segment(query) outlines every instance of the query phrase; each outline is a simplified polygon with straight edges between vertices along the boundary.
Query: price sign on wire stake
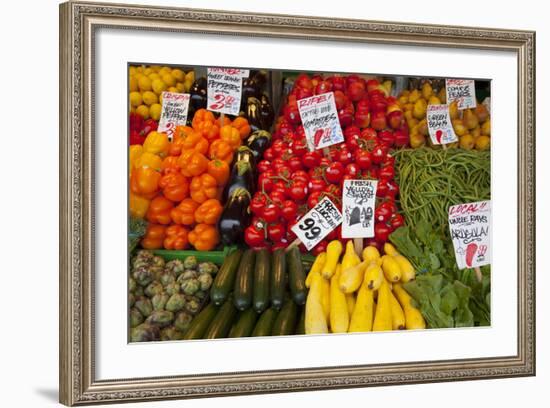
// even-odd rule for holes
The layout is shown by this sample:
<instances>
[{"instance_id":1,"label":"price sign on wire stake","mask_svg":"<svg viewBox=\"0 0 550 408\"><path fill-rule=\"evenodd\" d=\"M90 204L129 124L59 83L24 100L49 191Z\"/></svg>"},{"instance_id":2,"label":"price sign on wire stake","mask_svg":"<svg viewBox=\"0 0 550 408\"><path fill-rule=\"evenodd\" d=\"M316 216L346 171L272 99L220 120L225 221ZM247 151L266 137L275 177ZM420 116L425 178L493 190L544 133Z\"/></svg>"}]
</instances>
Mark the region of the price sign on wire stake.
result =
<instances>
[{"instance_id":1,"label":"price sign on wire stake","mask_svg":"<svg viewBox=\"0 0 550 408\"><path fill-rule=\"evenodd\" d=\"M377 184L377 180L345 180L343 185L342 202L343 202L342 209L343 214L342 233L342 238L368 238L374 236L374 217L376 194Z\"/></svg>"},{"instance_id":2,"label":"price sign on wire stake","mask_svg":"<svg viewBox=\"0 0 550 408\"><path fill-rule=\"evenodd\" d=\"M295 233L298 238L304 245L308 251L315 247L316 245L342 222L342 215L338 209L329 198L324 198L313 208L300 219L291 229Z\"/></svg>"},{"instance_id":3,"label":"price sign on wire stake","mask_svg":"<svg viewBox=\"0 0 550 408\"><path fill-rule=\"evenodd\" d=\"M225 68L208 68L207 73L207 109L216 112L233 115L238 115L240 110L242 91L242 79L249 75L249 70Z\"/></svg>"},{"instance_id":4,"label":"price sign on wire stake","mask_svg":"<svg viewBox=\"0 0 550 408\"><path fill-rule=\"evenodd\" d=\"M459 141L454 131L450 117L448 105L428 105L427 110L427 121L429 134L431 139L434 144L447 144Z\"/></svg>"},{"instance_id":5,"label":"price sign on wire stake","mask_svg":"<svg viewBox=\"0 0 550 408\"><path fill-rule=\"evenodd\" d=\"M299 113L302 121L308 145L310 151L321 149L344 141L343 133L340 125L333 92L326 93L302 99L297 101Z\"/></svg>"},{"instance_id":6,"label":"price sign on wire stake","mask_svg":"<svg viewBox=\"0 0 550 408\"><path fill-rule=\"evenodd\" d=\"M187 121L188 110L190 98L189 94L166 92L162 92L162 105L161 114L158 127L158 132L165 132L170 140L172 140L176 126L185 125Z\"/></svg>"},{"instance_id":7,"label":"price sign on wire stake","mask_svg":"<svg viewBox=\"0 0 550 408\"><path fill-rule=\"evenodd\" d=\"M470 108L476 108L476 103L475 80L453 79L446 79L446 100L448 104L456 100L457 104L459 110Z\"/></svg>"},{"instance_id":8,"label":"price sign on wire stake","mask_svg":"<svg viewBox=\"0 0 550 408\"><path fill-rule=\"evenodd\" d=\"M484 265L490 264L491 260L490 254L491 236L490 232L491 216L491 201L482 201L480 202L469 203L450 206L448 214L450 233L454 248L456 260L459 269L470 268L477 268Z\"/></svg>"}]
</instances>

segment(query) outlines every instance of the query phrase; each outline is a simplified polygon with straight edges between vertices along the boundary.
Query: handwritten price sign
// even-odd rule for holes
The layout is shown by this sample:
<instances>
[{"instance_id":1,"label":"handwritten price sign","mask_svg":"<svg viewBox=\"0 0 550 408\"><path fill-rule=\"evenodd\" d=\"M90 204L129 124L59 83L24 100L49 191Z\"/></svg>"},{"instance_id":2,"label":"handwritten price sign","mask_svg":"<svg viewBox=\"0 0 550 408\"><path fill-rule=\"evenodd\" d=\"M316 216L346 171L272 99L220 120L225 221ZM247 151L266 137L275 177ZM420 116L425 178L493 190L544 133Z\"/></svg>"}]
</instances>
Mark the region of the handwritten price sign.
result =
<instances>
[{"instance_id":1,"label":"handwritten price sign","mask_svg":"<svg viewBox=\"0 0 550 408\"><path fill-rule=\"evenodd\" d=\"M342 238L366 238L374 236L374 215L377 184L377 180L345 180L343 186L343 214L344 218L342 226Z\"/></svg>"},{"instance_id":2,"label":"handwritten price sign","mask_svg":"<svg viewBox=\"0 0 550 408\"><path fill-rule=\"evenodd\" d=\"M478 202L455 205L449 208L449 224L450 232L455 252L457 264L460 269L477 267L490 264L490 246L491 238L490 234L491 212L491 201L482 201Z\"/></svg>"},{"instance_id":3,"label":"handwritten price sign","mask_svg":"<svg viewBox=\"0 0 550 408\"><path fill-rule=\"evenodd\" d=\"M213 111L233 115L238 115L240 110L242 91L242 78L249 76L249 70L234 69L228 68L208 68L207 73L207 109Z\"/></svg>"},{"instance_id":4,"label":"handwritten price sign","mask_svg":"<svg viewBox=\"0 0 550 408\"><path fill-rule=\"evenodd\" d=\"M291 229L305 246L308 251L315 247L315 246L342 222L342 215L338 209L329 198L324 198L313 208L300 219Z\"/></svg>"},{"instance_id":5,"label":"handwritten price sign","mask_svg":"<svg viewBox=\"0 0 550 408\"><path fill-rule=\"evenodd\" d=\"M162 104L161 115L158 127L158 131L165 132L170 140L172 139L176 126L185 125L187 121L188 109L190 98L189 94L166 92L162 92Z\"/></svg>"},{"instance_id":6,"label":"handwritten price sign","mask_svg":"<svg viewBox=\"0 0 550 408\"><path fill-rule=\"evenodd\" d=\"M454 131L450 117L448 105L428 105L427 110L427 119L429 135L434 144L447 144L459 141Z\"/></svg>"},{"instance_id":7,"label":"handwritten price sign","mask_svg":"<svg viewBox=\"0 0 550 408\"><path fill-rule=\"evenodd\" d=\"M343 142L344 138L338 117L335 101L333 92L322 94L298 100L298 108L307 139L309 150L313 151L319 149L335 144Z\"/></svg>"},{"instance_id":8,"label":"handwritten price sign","mask_svg":"<svg viewBox=\"0 0 550 408\"><path fill-rule=\"evenodd\" d=\"M446 98L448 105L455 100L457 101L458 109L476 108L476 103L475 80L450 79L446 79Z\"/></svg>"}]
</instances>

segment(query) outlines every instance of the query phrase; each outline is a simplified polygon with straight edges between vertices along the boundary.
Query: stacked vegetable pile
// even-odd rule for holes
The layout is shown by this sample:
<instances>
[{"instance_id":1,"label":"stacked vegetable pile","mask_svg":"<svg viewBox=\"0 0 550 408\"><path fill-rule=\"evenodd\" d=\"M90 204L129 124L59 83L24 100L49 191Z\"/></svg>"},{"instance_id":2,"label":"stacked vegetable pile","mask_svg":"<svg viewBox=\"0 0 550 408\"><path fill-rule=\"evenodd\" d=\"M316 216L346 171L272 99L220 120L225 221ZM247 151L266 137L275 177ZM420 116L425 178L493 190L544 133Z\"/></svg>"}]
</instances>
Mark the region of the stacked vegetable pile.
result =
<instances>
[{"instance_id":1,"label":"stacked vegetable pile","mask_svg":"<svg viewBox=\"0 0 550 408\"><path fill-rule=\"evenodd\" d=\"M395 181L394 160L389 149L406 146L409 140L408 129L403 112L395 98L389 97L389 84L382 86L375 80L366 80L356 75L323 77L319 75L312 77L302 74L297 78L282 110L283 114L277 120L271 146L266 149L257 167L259 174L256 192L252 198L250 210L255 215L245 233L246 244L255 248L284 248L296 238L291 229L298 219L325 197L330 198L336 205L341 206L342 185L345 179L378 179L375 237L367 240L367 244L382 246L387 240L390 233L405 222L398 212L394 201L400 189ZM321 151L309 151L297 104L298 99L333 91L339 120L345 136L345 142L330 147L328 156L323 157ZM341 237L339 227L313 249L315 254L324 251L329 241Z\"/></svg>"},{"instance_id":2,"label":"stacked vegetable pile","mask_svg":"<svg viewBox=\"0 0 550 408\"><path fill-rule=\"evenodd\" d=\"M232 121L226 117L224 121L215 118L214 113L204 110L198 110L193 117L192 126L177 126L174 139L171 143L166 134L154 131L149 133L143 145L130 145L129 161L130 167L130 190L129 203L131 217L144 218L149 222L146 233L141 242L142 247L148 249L184 249L191 245L197 250L206 251L216 247L220 239L217 224L223 210L222 195L230 174L230 164L236 151L244 139L248 137L251 130L246 119L238 117Z\"/></svg>"},{"instance_id":3,"label":"stacked vegetable pile","mask_svg":"<svg viewBox=\"0 0 550 408\"><path fill-rule=\"evenodd\" d=\"M306 279L306 284L309 288L305 311L305 334L360 332L412 329L424 329L426 325L422 315L401 285L415 279L415 272L410 262L389 243L384 244L385 255L381 257L375 246L367 246L362 252L362 260L356 252L352 241L348 241L340 263L343 247L341 241L335 240L328 244L327 251L318 255Z\"/></svg>"},{"instance_id":4,"label":"stacked vegetable pile","mask_svg":"<svg viewBox=\"0 0 550 408\"><path fill-rule=\"evenodd\" d=\"M176 340L182 339L193 320L195 315L200 311L208 295L208 291L212 285L213 277L218 271L217 266L210 262L198 263L196 258L191 256L182 261L178 259L167 262L160 256L154 256L152 252L147 250L140 250L131 261L132 270L129 278L130 336L131 341Z\"/></svg>"},{"instance_id":5,"label":"stacked vegetable pile","mask_svg":"<svg viewBox=\"0 0 550 408\"><path fill-rule=\"evenodd\" d=\"M428 105L437 105L446 103L446 93L444 84L436 93L429 82L424 82L420 89L406 90L399 95L398 102L404 113L410 133L410 145L414 148L420 147L431 141L428 135L428 128L426 115ZM459 139L458 145L464 149L488 150L490 146L491 125L489 111L485 105L478 103L474 109L459 110L457 102L453 101L449 105L449 113L454 131ZM450 144L452 148L458 144Z\"/></svg>"}]
</instances>

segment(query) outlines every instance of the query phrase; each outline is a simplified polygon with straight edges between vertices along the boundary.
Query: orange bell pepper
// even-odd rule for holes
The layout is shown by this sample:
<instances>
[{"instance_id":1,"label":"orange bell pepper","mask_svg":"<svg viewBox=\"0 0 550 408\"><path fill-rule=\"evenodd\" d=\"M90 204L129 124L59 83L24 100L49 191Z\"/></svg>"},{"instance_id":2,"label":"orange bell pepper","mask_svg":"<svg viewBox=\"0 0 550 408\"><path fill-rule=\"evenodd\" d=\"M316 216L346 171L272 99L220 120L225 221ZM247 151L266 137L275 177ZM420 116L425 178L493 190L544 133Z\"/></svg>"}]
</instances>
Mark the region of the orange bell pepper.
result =
<instances>
[{"instance_id":1,"label":"orange bell pepper","mask_svg":"<svg viewBox=\"0 0 550 408\"><path fill-rule=\"evenodd\" d=\"M232 123L230 119L226 116L223 117L223 120L221 114L220 116L217 120L217 122L220 127L220 128L226 125L230 125Z\"/></svg>"},{"instance_id":2,"label":"orange bell pepper","mask_svg":"<svg viewBox=\"0 0 550 408\"><path fill-rule=\"evenodd\" d=\"M204 203L208 199L216 197L218 191L216 179L209 174L207 173L194 177L193 178L190 185L190 192L191 198L200 204Z\"/></svg>"},{"instance_id":3,"label":"orange bell pepper","mask_svg":"<svg viewBox=\"0 0 550 408\"><path fill-rule=\"evenodd\" d=\"M141 246L146 249L157 249L162 248L164 239L166 235L165 232L166 228L164 225L152 224L148 224L145 234L141 241Z\"/></svg>"},{"instance_id":4,"label":"orange bell pepper","mask_svg":"<svg viewBox=\"0 0 550 408\"><path fill-rule=\"evenodd\" d=\"M210 142L218 138L220 133L220 127L218 123L214 122L207 121L203 121L198 123L197 127L194 127L195 130L200 133L200 135L206 138Z\"/></svg>"},{"instance_id":5,"label":"orange bell pepper","mask_svg":"<svg viewBox=\"0 0 550 408\"><path fill-rule=\"evenodd\" d=\"M195 248L196 250L203 251L207 251L211 250L215 248L219 241L219 233L216 227L211 225L205 224L199 224L188 234L189 241Z\"/></svg>"},{"instance_id":6,"label":"orange bell pepper","mask_svg":"<svg viewBox=\"0 0 550 408\"><path fill-rule=\"evenodd\" d=\"M240 136L242 140L246 139L250 134L251 130L251 128L246 118L239 116L230 124L239 131Z\"/></svg>"},{"instance_id":7,"label":"orange bell pepper","mask_svg":"<svg viewBox=\"0 0 550 408\"><path fill-rule=\"evenodd\" d=\"M194 224L195 220L194 214L198 207L199 207L199 203L190 198L186 198L179 203L179 205L171 210L170 214L173 222L177 224L190 225Z\"/></svg>"},{"instance_id":8,"label":"orange bell pepper","mask_svg":"<svg viewBox=\"0 0 550 408\"><path fill-rule=\"evenodd\" d=\"M168 199L174 202L179 202L188 197L189 191L189 183L186 177L183 176L179 171L175 170L171 170L166 172L162 177L159 182L159 186L162 190L164 196Z\"/></svg>"},{"instance_id":9,"label":"orange bell pepper","mask_svg":"<svg viewBox=\"0 0 550 408\"><path fill-rule=\"evenodd\" d=\"M144 152L148 152L159 155L163 157L167 154L170 147L170 143L167 134L162 132L152 131L147 136L143 144Z\"/></svg>"},{"instance_id":10,"label":"orange bell pepper","mask_svg":"<svg viewBox=\"0 0 550 408\"><path fill-rule=\"evenodd\" d=\"M149 206L150 200L141 196L137 195L130 191L129 196L129 206L130 216L138 218L143 219L147 212Z\"/></svg>"},{"instance_id":11,"label":"orange bell pepper","mask_svg":"<svg viewBox=\"0 0 550 408\"><path fill-rule=\"evenodd\" d=\"M172 220L170 214L174 206L172 202L163 196L161 195L156 197L150 202L146 217L149 222L154 223L166 225L170 224Z\"/></svg>"},{"instance_id":12,"label":"orange bell pepper","mask_svg":"<svg viewBox=\"0 0 550 408\"><path fill-rule=\"evenodd\" d=\"M180 225L172 225L166 228L166 237L163 242L165 250L166 249L181 250L187 248L189 244L188 235L189 230Z\"/></svg>"},{"instance_id":13,"label":"orange bell pepper","mask_svg":"<svg viewBox=\"0 0 550 408\"><path fill-rule=\"evenodd\" d=\"M224 125L220 130L220 139L224 141L231 146L234 150L238 148L241 144L241 137L238 129L235 128L230 125Z\"/></svg>"},{"instance_id":14,"label":"orange bell pepper","mask_svg":"<svg viewBox=\"0 0 550 408\"><path fill-rule=\"evenodd\" d=\"M192 128L197 129L198 124L202 122L213 122L215 121L215 117L213 113L203 108L201 108L195 112L192 122Z\"/></svg>"},{"instance_id":15,"label":"orange bell pepper","mask_svg":"<svg viewBox=\"0 0 550 408\"><path fill-rule=\"evenodd\" d=\"M209 143L207 139L203 137L200 133L187 126L183 127L179 126L175 129L182 128L179 132L179 136L175 138L173 142L169 151L169 155L179 155L184 150L194 150L203 154L206 154L208 151Z\"/></svg>"},{"instance_id":16,"label":"orange bell pepper","mask_svg":"<svg viewBox=\"0 0 550 408\"><path fill-rule=\"evenodd\" d=\"M203 173L207 170L208 160L204 155L200 153L193 150L184 150L178 160L178 164L181 168L181 172L184 176L189 177L197 176Z\"/></svg>"},{"instance_id":17,"label":"orange bell pepper","mask_svg":"<svg viewBox=\"0 0 550 408\"><path fill-rule=\"evenodd\" d=\"M143 152L140 157L136 160L135 166L136 168L143 167L148 167L152 168L156 170L161 170L162 160L157 154L155 154L148 152Z\"/></svg>"},{"instance_id":18,"label":"orange bell pepper","mask_svg":"<svg viewBox=\"0 0 550 408\"><path fill-rule=\"evenodd\" d=\"M217 182L219 187L225 186L228 180L230 175L230 170L229 165L227 162L217 159L215 159L208 162L207 171L208 174L215 178Z\"/></svg>"},{"instance_id":19,"label":"orange bell pepper","mask_svg":"<svg viewBox=\"0 0 550 408\"><path fill-rule=\"evenodd\" d=\"M132 170L132 173L130 179L130 189L133 193L149 199L153 198L157 194L159 190L159 185L158 185L161 175L158 171L148 167L141 167Z\"/></svg>"},{"instance_id":20,"label":"orange bell pepper","mask_svg":"<svg viewBox=\"0 0 550 408\"><path fill-rule=\"evenodd\" d=\"M216 199L209 199L203 203L199 206L195 212L195 222L199 224L202 223L206 224L213 225L217 224L223 210L223 207L220 202Z\"/></svg>"},{"instance_id":21,"label":"orange bell pepper","mask_svg":"<svg viewBox=\"0 0 550 408\"><path fill-rule=\"evenodd\" d=\"M168 157L164 158L161 164L161 171L163 174L171 170L175 170L179 171L180 167L178 165L178 157L176 156L166 156Z\"/></svg>"},{"instance_id":22,"label":"orange bell pepper","mask_svg":"<svg viewBox=\"0 0 550 408\"><path fill-rule=\"evenodd\" d=\"M234 153L234 149L227 143L221 139L217 139L212 142L209 149L209 157L212 159L218 159L227 162L228 164L232 162Z\"/></svg>"}]
</instances>

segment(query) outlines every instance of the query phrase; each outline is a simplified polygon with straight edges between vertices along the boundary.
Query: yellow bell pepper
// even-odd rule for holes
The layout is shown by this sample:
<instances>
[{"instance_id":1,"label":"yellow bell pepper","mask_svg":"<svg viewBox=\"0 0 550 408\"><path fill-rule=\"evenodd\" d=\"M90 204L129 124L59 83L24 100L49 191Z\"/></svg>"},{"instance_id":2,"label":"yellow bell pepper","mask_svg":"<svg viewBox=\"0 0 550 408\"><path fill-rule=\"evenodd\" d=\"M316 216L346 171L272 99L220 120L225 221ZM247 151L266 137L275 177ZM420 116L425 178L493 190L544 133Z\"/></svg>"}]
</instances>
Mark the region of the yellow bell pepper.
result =
<instances>
[{"instance_id":1,"label":"yellow bell pepper","mask_svg":"<svg viewBox=\"0 0 550 408\"><path fill-rule=\"evenodd\" d=\"M151 131L147 136L144 142L143 146L144 152L147 152L159 155L159 156L164 157L167 153L169 149L170 145L167 134L155 131Z\"/></svg>"},{"instance_id":2,"label":"yellow bell pepper","mask_svg":"<svg viewBox=\"0 0 550 408\"><path fill-rule=\"evenodd\" d=\"M129 148L129 172L131 175L132 169L136 168L136 163L143 153L143 145L139 145L135 144L137 145L131 145Z\"/></svg>"},{"instance_id":3,"label":"yellow bell pepper","mask_svg":"<svg viewBox=\"0 0 550 408\"><path fill-rule=\"evenodd\" d=\"M162 161L161 157L156 154L151 153L146 151L137 159L136 163L135 168L148 167L160 171L162 165Z\"/></svg>"},{"instance_id":4,"label":"yellow bell pepper","mask_svg":"<svg viewBox=\"0 0 550 408\"><path fill-rule=\"evenodd\" d=\"M143 219L147 212L149 206L150 200L149 200L134 193L130 192L129 195L129 205L130 215L133 217Z\"/></svg>"}]
</instances>

